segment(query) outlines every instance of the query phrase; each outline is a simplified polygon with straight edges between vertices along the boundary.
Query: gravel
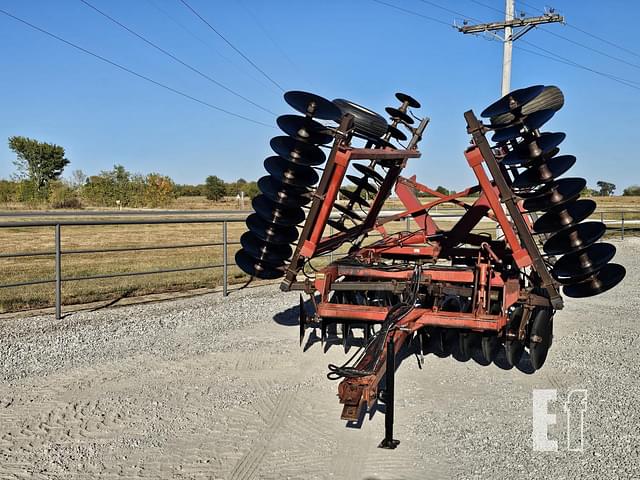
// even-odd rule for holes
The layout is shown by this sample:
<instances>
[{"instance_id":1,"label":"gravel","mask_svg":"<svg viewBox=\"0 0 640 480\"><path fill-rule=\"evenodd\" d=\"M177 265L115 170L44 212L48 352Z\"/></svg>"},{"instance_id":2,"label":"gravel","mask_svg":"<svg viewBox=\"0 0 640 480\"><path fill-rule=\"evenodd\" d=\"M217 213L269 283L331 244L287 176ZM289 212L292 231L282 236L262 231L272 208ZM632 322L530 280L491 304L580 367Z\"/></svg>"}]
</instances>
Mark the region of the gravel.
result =
<instances>
[{"instance_id":1,"label":"gravel","mask_svg":"<svg viewBox=\"0 0 640 480\"><path fill-rule=\"evenodd\" d=\"M281 293L276 286L248 288L224 298L217 294L179 300L78 313L56 320L48 316L2 321L0 330L0 479L11 478L335 478L388 479L528 477L532 478L640 478L639 337L637 291L640 239L617 241L617 261L627 267L627 277L621 286L600 296L582 300L566 299L566 308L556 314L554 344L544 369L533 374L428 355L421 370L412 356L404 360L397 374L396 437L403 441L396 451L376 449L383 432L384 415L376 413L359 428L345 428L336 397L336 384L325 379L327 364L345 359L340 347L333 347L324 355L316 342L303 353L297 344L297 293ZM535 452L532 441L532 390L555 388L559 399L548 407L558 418L548 435L558 442L558 452ZM565 400L572 389L587 389L583 452L567 450Z\"/></svg>"}]
</instances>

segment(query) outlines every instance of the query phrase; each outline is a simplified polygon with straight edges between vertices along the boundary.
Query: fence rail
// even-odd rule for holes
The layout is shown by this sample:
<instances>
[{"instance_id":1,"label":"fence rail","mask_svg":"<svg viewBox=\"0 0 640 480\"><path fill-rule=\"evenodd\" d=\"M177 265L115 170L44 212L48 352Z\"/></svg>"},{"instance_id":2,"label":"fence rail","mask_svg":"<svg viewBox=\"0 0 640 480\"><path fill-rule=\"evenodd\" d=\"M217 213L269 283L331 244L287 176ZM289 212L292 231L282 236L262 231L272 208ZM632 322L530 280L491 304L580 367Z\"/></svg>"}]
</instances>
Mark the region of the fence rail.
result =
<instances>
[{"instance_id":1,"label":"fence rail","mask_svg":"<svg viewBox=\"0 0 640 480\"><path fill-rule=\"evenodd\" d=\"M37 279L10 283L0 283L0 289L50 284L55 284L55 318L61 318L63 301L62 296L62 286L64 282L79 281L161 274L222 268L222 288L224 297L228 295L228 268L236 264L228 261L229 246L239 245L240 241L231 241L228 237L228 224L245 222L243 216L214 218L201 216L222 213L209 211L157 211L145 213L147 217L172 215L193 216L197 218L153 218L89 219L85 220L75 219L0 222L0 229L52 227L54 231L54 249L44 251L5 253L0 253L0 260L14 258L43 257L54 256L54 278ZM167 225L170 224L222 224L222 242L207 242L170 244L62 250L62 237L63 227L81 226L132 225ZM195 266L138 271L62 277L62 260L64 255L115 253L139 251L171 250L197 247L222 247L222 263ZM619 233L622 239L629 230L640 230L640 212L603 212L594 215L606 224L608 230ZM460 219L460 213L449 214L433 214L432 217L443 219ZM118 216L124 212L100 212L100 215ZM241 211L226 212L226 214L246 215L251 212ZM34 212L28 216L60 216L59 214L49 215ZM124 215L141 215L142 212L128 212ZM625 220L625 214L634 216L634 220ZM409 231L411 219L407 218L406 227ZM494 227L480 230L495 231ZM0 214L0 217L13 215ZM26 216L22 213L15 216ZM333 259L333 251L329 256ZM96 212L87 214L93 216Z\"/></svg>"}]
</instances>

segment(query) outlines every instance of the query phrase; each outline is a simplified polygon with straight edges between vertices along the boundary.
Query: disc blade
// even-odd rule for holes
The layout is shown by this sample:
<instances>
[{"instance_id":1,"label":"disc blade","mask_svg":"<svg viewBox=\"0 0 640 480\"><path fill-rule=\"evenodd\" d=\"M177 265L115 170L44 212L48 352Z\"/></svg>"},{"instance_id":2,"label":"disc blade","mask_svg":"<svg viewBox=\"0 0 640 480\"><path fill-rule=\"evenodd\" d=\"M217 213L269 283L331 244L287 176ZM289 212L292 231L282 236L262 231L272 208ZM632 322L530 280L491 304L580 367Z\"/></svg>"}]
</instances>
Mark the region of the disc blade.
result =
<instances>
[{"instance_id":1,"label":"disc blade","mask_svg":"<svg viewBox=\"0 0 640 480\"><path fill-rule=\"evenodd\" d=\"M263 279L275 279L284 275L284 266L274 266L267 263L258 261L251 257L248 253L241 249L235 255L235 263L244 272L251 276Z\"/></svg>"},{"instance_id":2,"label":"disc blade","mask_svg":"<svg viewBox=\"0 0 640 480\"><path fill-rule=\"evenodd\" d=\"M372 168L367 166L363 164L353 163L353 167L364 176L371 177L375 181L379 183L383 183L384 177Z\"/></svg>"},{"instance_id":3,"label":"disc blade","mask_svg":"<svg viewBox=\"0 0 640 480\"><path fill-rule=\"evenodd\" d=\"M589 280L584 282L563 287L563 292L566 296L574 298L583 298L597 295L611 289L623 280L626 274L626 270L622 265L616 264L607 264Z\"/></svg>"},{"instance_id":4,"label":"disc blade","mask_svg":"<svg viewBox=\"0 0 640 480\"><path fill-rule=\"evenodd\" d=\"M597 206L595 201L588 199L581 199L571 203L566 204L559 209L552 210L546 213L536 220L533 226L534 232L538 234L555 233L585 220L594 212Z\"/></svg>"},{"instance_id":5,"label":"disc blade","mask_svg":"<svg viewBox=\"0 0 640 480\"><path fill-rule=\"evenodd\" d=\"M544 85L537 85L529 87L515 90L504 96L500 99L493 103L482 111L481 117L487 118L515 111L539 95L544 89Z\"/></svg>"},{"instance_id":6,"label":"disc blade","mask_svg":"<svg viewBox=\"0 0 640 480\"><path fill-rule=\"evenodd\" d=\"M310 166L315 166L320 165L326 161L326 156L319 147L305 142L300 141L288 136L278 136L271 139L270 145L274 152L280 156L294 163Z\"/></svg>"},{"instance_id":7,"label":"disc blade","mask_svg":"<svg viewBox=\"0 0 640 480\"><path fill-rule=\"evenodd\" d=\"M353 175L346 175L346 178L350 181L355 185L363 190L375 195L378 191L376 187L372 186L367 180L366 178L362 177L357 177Z\"/></svg>"},{"instance_id":8,"label":"disc blade","mask_svg":"<svg viewBox=\"0 0 640 480\"><path fill-rule=\"evenodd\" d=\"M404 112L396 108L392 107L386 107L385 110L389 115L392 119L398 119L404 123L408 125L412 125L414 123L414 119Z\"/></svg>"},{"instance_id":9,"label":"disc blade","mask_svg":"<svg viewBox=\"0 0 640 480\"><path fill-rule=\"evenodd\" d=\"M296 115L282 115L277 118L277 125L288 135L299 140L314 144L326 144L332 141L334 137L330 134L325 126L307 117Z\"/></svg>"},{"instance_id":10,"label":"disc blade","mask_svg":"<svg viewBox=\"0 0 640 480\"><path fill-rule=\"evenodd\" d=\"M562 255L580 251L585 249L599 240L604 234L606 230L606 226L601 222L589 221L575 225L555 234L544 243L543 248L544 252L549 255Z\"/></svg>"},{"instance_id":11,"label":"disc blade","mask_svg":"<svg viewBox=\"0 0 640 480\"><path fill-rule=\"evenodd\" d=\"M246 224L250 231L260 239L271 244L290 244L297 240L299 234L297 229L292 226L284 226L271 224L255 213L253 213L247 217Z\"/></svg>"},{"instance_id":12,"label":"disc blade","mask_svg":"<svg viewBox=\"0 0 640 480\"><path fill-rule=\"evenodd\" d=\"M275 178L282 183L295 187L302 188L314 186L318 181L319 177L317 173L313 168L303 165L291 162L279 156L271 156L264 160L264 168Z\"/></svg>"},{"instance_id":13,"label":"disc blade","mask_svg":"<svg viewBox=\"0 0 640 480\"><path fill-rule=\"evenodd\" d=\"M517 114L508 113L490 118L492 126L505 126L508 124L512 123L519 117L530 114L536 111L548 108L551 108L557 111L563 107L564 103L564 96L561 90L555 86L545 86L543 92L531 101L524 104L519 111L514 112Z\"/></svg>"},{"instance_id":14,"label":"disc blade","mask_svg":"<svg viewBox=\"0 0 640 480\"><path fill-rule=\"evenodd\" d=\"M555 114L557 110L549 109L545 109L533 113L529 115L525 118L523 122L528 131L538 130L540 128L550 120Z\"/></svg>"},{"instance_id":15,"label":"disc blade","mask_svg":"<svg viewBox=\"0 0 640 480\"><path fill-rule=\"evenodd\" d=\"M513 185L515 189L521 189L525 190L537 187L542 184L551 182L565 173L575 164L576 160L575 156L568 155L554 157L532 166L518 175L514 180Z\"/></svg>"},{"instance_id":16,"label":"disc blade","mask_svg":"<svg viewBox=\"0 0 640 480\"><path fill-rule=\"evenodd\" d=\"M327 225L331 226L331 227L340 232L345 232L347 231L347 227L342 223L332 219L328 219L327 221Z\"/></svg>"},{"instance_id":17,"label":"disc blade","mask_svg":"<svg viewBox=\"0 0 640 480\"><path fill-rule=\"evenodd\" d=\"M293 108L304 115L309 115L321 119L339 122L342 116L340 109L329 100L312 93L301 91L289 91L284 94L285 101Z\"/></svg>"},{"instance_id":18,"label":"disc blade","mask_svg":"<svg viewBox=\"0 0 640 480\"><path fill-rule=\"evenodd\" d=\"M402 141L408 140L406 134L396 127L392 126L394 125L389 125L388 128L387 133L389 133L392 139L393 138L397 140Z\"/></svg>"},{"instance_id":19,"label":"disc blade","mask_svg":"<svg viewBox=\"0 0 640 480\"><path fill-rule=\"evenodd\" d=\"M260 178L257 183L258 187L263 194L271 200L278 204L288 207L300 207L311 202L310 196L308 196L309 190L292 187L290 187L280 182L272 176L267 175Z\"/></svg>"},{"instance_id":20,"label":"disc blade","mask_svg":"<svg viewBox=\"0 0 640 480\"><path fill-rule=\"evenodd\" d=\"M251 232L246 232L241 236L240 240L242 247L248 255L259 261L275 265L281 265L292 255L292 249L290 245L285 245L271 244L259 239Z\"/></svg>"},{"instance_id":21,"label":"disc blade","mask_svg":"<svg viewBox=\"0 0 640 480\"><path fill-rule=\"evenodd\" d=\"M347 198L350 202L359 204L360 205L364 207L368 207L371 205L363 198L362 198L360 194L356 194L356 193L345 188L341 188L340 193Z\"/></svg>"},{"instance_id":22,"label":"disc blade","mask_svg":"<svg viewBox=\"0 0 640 480\"><path fill-rule=\"evenodd\" d=\"M538 196L525 200L523 204L524 209L529 212L536 211L544 211L558 207L575 199L579 196L581 192L586 186L586 180L582 178L565 178L555 181L551 185L551 189Z\"/></svg>"},{"instance_id":23,"label":"disc blade","mask_svg":"<svg viewBox=\"0 0 640 480\"><path fill-rule=\"evenodd\" d=\"M565 138L567 136L562 132L551 133L546 132L537 137L521 142L515 149L507 154L500 162L506 166L525 166L540 157L545 156L553 156L552 153Z\"/></svg>"},{"instance_id":24,"label":"disc blade","mask_svg":"<svg viewBox=\"0 0 640 480\"><path fill-rule=\"evenodd\" d=\"M497 129L492 137L492 141L495 143L505 142L516 139L519 136L521 136L522 125L517 125L513 126L509 126L505 128Z\"/></svg>"},{"instance_id":25,"label":"disc blade","mask_svg":"<svg viewBox=\"0 0 640 480\"><path fill-rule=\"evenodd\" d=\"M252 200L252 205L257 214L266 221L273 224L285 226L294 226L305 220L305 212L300 208L286 208L270 200L264 195L258 195Z\"/></svg>"},{"instance_id":26,"label":"disc blade","mask_svg":"<svg viewBox=\"0 0 640 480\"><path fill-rule=\"evenodd\" d=\"M397 92L395 95L398 100L404 103L406 102L409 107L416 108L420 108L421 104L416 100L412 97L407 94L401 92Z\"/></svg>"},{"instance_id":27,"label":"disc blade","mask_svg":"<svg viewBox=\"0 0 640 480\"><path fill-rule=\"evenodd\" d=\"M569 284L578 283L584 281L590 276L605 266L614 256L616 252L615 246L607 243L595 243L583 251L562 256L555 264L551 272L555 279L564 284Z\"/></svg>"},{"instance_id":28,"label":"disc blade","mask_svg":"<svg viewBox=\"0 0 640 480\"><path fill-rule=\"evenodd\" d=\"M334 208L346 216L350 218L355 220L362 221L363 219L362 217L352 210L340 204L335 203L337 204L334 204Z\"/></svg>"}]
</instances>

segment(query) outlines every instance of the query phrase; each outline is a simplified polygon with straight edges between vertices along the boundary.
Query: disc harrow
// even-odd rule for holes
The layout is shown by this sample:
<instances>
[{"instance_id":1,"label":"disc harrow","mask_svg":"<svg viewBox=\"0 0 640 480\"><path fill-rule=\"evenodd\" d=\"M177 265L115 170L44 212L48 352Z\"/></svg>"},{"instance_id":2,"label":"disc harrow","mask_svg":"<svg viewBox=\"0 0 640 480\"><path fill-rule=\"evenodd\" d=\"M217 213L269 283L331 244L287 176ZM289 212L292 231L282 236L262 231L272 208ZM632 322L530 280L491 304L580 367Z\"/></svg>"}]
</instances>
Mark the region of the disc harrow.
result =
<instances>
[{"instance_id":1,"label":"disc harrow","mask_svg":"<svg viewBox=\"0 0 640 480\"><path fill-rule=\"evenodd\" d=\"M287 92L283 98L298 113L279 116L277 124L286 135L275 136L270 143L275 154L263 161L268 174L257 181L261 193L252 202L255 212L246 219L248 231L242 236L235 263L250 276L265 279L281 278L281 289L300 291L299 322L301 345L311 330L306 344L341 345L346 353L357 347L356 353L342 365L329 365L328 379L339 380L338 395L343 408L341 418L356 423L379 402L386 402L385 437L380 446L393 449L399 442L393 438L394 380L396 358L401 351L452 357L463 362L473 359L485 365L500 361L511 367L533 370L542 369L552 345L554 314L565 305L563 296L577 298L598 295L616 286L626 276L624 266L613 263L616 247L601 241L607 230L604 223L590 219L597 206L593 200L579 198L587 182L582 178L566 176L577 160L574 155L559 153L565 133L540 131L565 104L561 90L554 86L537 85L513 91L481 111L485 124L470 110L464 114L471 143L463 154L478 183L458 192L444 194L401 174L408 162L421 156L418 147L430 119L414 113L422 104L406 93L396 93L397 105L385 108L390 120L366 107L345 99L329 100L307 92ZM451 228L438 225L430 210L447 202L459 210L462 216ZM382 217L382 206L394 190L405 209ZM482 222L492 222L502 234L489 236L477 231ZM337 250L347 244L347 253L337 254ZM327 263L325 255L330 253L337 258ZM310 306L304 304L303 294L308 295Z\"/></svg>"}]
</instances>

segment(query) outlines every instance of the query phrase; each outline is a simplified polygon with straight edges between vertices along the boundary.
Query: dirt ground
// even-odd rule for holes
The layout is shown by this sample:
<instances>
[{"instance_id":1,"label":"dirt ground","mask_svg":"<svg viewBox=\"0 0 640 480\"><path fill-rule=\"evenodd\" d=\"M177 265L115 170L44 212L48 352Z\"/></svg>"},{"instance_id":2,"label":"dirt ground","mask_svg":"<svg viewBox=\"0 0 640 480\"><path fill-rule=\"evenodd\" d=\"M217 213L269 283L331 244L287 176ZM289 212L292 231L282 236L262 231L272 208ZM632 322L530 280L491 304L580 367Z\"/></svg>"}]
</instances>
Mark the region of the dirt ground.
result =
<instances>
[{"instance_id":1,"label":"dirt ground","mask_svg":"<svg viewBox=\"0 0 640 480\"><path fill-rule=\"evenodd\" d=\"M383 435L384 415L377 410L359 426L348 426L341 420L335 382L326 379L327 364L345 360L341 346L332 346L324 354L319 343L306 338L306 352L298 346L297 294L284 294L275 286L247 288L224 298L217 293L188 299L70 314L58 322L48 316L3 321L0 326L0 479L101 478L225 479L331 479L524 478L640 478L639 341L637 290L640 239L616 242L618 261L626 266L629 274L623 284L611 292L586 300L566 299L567 307L556 315L554 345L544 369L532 374L524 361L517 369L507 369L503 356L490 366L427 355L421 370L414 355L405 357L397 373L396 437L402 442L393 452L376 448ZM558 441L558 452L535 452L532 445L532 395L534 389L556 389L558 401L549 403L549 412L557 414L557 424L550 427L549 437ZM562 408L572 388L587 390L583 451L568 451L566 439L567 414Z\"/></svg>"}]
</instances>

